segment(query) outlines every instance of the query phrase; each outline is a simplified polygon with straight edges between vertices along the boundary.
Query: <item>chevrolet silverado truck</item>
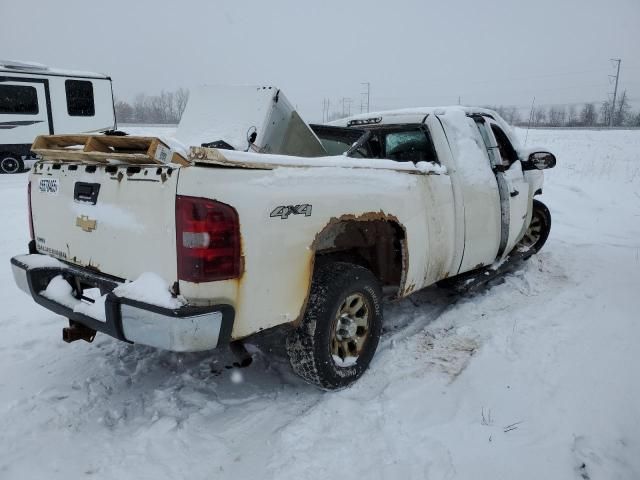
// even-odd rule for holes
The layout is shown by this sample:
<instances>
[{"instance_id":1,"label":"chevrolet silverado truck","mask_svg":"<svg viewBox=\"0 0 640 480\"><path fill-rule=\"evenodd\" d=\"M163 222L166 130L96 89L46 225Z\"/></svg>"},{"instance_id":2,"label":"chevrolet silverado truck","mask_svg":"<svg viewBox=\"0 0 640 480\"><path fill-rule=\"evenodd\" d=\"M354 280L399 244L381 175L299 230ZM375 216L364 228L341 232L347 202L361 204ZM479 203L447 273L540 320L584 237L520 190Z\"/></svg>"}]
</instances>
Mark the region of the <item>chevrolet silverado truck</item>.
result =
<instances>
[{"instance_id":1,"label":"chevrolet silverado truck","mask_svg":"<svg viewBox=\"0 0 640 480\"><path fill-rule=\"evenodd\" d=\"M16 284L42 306L70 320L62 335L67 340L92 340L98 331L123 341L175 351L203 351L245 340L259 332L280 331L292 369L306 381L325 389L343 388L358 379L369 366L382 333L383 297L402 298L438 282L485 272L496 265L537 252L547 240L551 224L549 209L534 197L542 193L543 169L555 166L555 157L544 149L522 149L508 126L494 111L462 107L400 110L359 115L330 124L310 126L327 155L316 156L282 155L239 150L230 142L190 147L187 165L130 164L125 160L101 163L65 159L64 154L39 160L29 176L30 252L11 259Z\"/></svg>"}]
</instances>

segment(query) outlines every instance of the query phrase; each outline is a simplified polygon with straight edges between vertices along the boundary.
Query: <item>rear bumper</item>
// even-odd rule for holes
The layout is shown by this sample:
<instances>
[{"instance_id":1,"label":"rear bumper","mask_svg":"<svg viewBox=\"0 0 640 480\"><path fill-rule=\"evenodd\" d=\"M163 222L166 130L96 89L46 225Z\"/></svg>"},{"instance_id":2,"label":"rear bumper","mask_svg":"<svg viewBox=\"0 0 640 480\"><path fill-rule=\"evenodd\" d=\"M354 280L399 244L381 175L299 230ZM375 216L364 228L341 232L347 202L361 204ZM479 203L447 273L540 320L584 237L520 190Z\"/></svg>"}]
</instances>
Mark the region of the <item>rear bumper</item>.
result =
<instances>
[{"instance_id":1,"label":"rear bumper","mask_svg":"<svg viewBox=\"0 0 640 480\"><path fill-rule=\"evenodd\" d=\"M19 288L29 294L40 305L75 322L123 341L142 344L168 350L181 352L210 350L230 341L235 312L232 306L223 304L206 307L186 306L176 309L170 309L115 295L112 290L122 283L118 280L84 269L65 264L45 255L32 254L13 257L11 263L15 282ZM102 294L106 294L105 307L105 321L74 311L73 305L63 304L46 297L42 293L53 278L60 275L76 288L99 288Z\"/></svg>"}]
</instances>

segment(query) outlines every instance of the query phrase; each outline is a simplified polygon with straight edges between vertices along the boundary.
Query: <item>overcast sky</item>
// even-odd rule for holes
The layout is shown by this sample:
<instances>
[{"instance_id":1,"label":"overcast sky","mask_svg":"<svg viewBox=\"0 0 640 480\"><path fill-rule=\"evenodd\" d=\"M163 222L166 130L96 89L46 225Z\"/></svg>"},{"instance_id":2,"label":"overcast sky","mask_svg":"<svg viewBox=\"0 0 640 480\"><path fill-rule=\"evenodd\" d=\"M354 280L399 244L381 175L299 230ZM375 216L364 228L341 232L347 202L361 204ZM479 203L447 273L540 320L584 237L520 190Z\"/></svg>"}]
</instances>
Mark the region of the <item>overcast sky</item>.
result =
<instances>
[{"instance_id":1,"label":"overcast sky","mask_svg":"<svg viewBox=\"0 0 640 480\"><path fill-rule=\"evenodd\" d=\"M371 109L458 103L458 95L467 105L529 105L535 95L537 104L602 101L613 88L607 75L615 73L610 57L622 57L620 84L640 109L640 0L549 0L513 1L470 0L314 1L291 0L253 1L191 1L111 0L103 3L84 0L0 0L0 58L41 62L54 67L104 72L113 78L116 96L130 100L139 92L154 94L162 90L205 84L269 84L279 86L309 121L321 120L323 98L329 98L336 109L340 98L352 98L351 112L359 112L364 82L371 82Z\"/></svg>"}]
</instances>

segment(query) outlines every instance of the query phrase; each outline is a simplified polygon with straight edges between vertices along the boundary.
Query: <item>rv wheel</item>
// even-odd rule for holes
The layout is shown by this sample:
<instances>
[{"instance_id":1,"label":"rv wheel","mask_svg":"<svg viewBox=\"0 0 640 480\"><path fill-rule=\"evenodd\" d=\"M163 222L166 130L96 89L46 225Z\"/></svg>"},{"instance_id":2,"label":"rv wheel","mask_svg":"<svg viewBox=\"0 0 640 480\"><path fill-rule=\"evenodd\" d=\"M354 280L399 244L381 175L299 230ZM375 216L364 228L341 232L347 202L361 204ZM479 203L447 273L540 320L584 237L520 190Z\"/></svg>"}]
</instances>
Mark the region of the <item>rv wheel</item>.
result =
<instances>
[{"instance_id":1,"label":"rv wheel","mask_svg":"<svg viewBox=\"0 0 640 480\"><path fill-rule=\"evenodd\" d=\"M22 160L17 156L11 153L0 153L0 173L17 173L22 172L24 168L24 164Z\"/></svg>"}]
</instances>

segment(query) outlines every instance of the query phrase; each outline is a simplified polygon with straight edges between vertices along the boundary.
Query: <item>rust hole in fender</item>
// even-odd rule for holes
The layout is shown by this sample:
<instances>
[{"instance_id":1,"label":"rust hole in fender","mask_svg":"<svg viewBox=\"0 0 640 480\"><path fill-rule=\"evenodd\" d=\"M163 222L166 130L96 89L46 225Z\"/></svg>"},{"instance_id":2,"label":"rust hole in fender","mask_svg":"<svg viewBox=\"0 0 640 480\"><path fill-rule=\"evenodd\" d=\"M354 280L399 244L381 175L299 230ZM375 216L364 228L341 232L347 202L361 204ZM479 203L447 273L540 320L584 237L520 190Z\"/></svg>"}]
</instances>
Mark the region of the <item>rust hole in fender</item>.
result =
<instances>
[{"instance_id":1,"label":"rust hole in fender","mask_svg":"<svg viewBox=\"0 0 640 480\"><path fill-rule=\"evenodd\" d=\"M372 271L380 281L383 287L388 287L394 292L394 296L399 297L407 294L406 288L415 289L415 285L404 287L408 265L408 252L405 228L395 215L386 214L382 211L357 214L346 214L339 217L333 217L315 237L310 247L312 254L307 266L308 281L300 288L306 288L303 293L305 300L308 296L314 267L317 262L330 260L356 263ZM306 305L306 301L299 315L298 321L302 318Z\"/></svg>"}]
</instances>

